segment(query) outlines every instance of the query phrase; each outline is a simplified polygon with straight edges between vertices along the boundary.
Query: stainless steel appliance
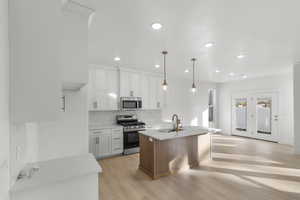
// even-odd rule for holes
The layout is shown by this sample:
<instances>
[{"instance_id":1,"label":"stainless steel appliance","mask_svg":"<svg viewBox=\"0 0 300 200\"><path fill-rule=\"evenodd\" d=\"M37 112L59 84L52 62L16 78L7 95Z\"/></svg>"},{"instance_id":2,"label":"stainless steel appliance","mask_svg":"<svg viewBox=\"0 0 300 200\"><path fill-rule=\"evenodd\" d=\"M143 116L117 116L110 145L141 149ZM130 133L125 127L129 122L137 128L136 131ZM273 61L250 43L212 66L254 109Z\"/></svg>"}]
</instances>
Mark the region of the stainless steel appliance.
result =
<instances>
[{"instance_id":1,"label":"stainless steel appliance","mask_svg":"<svg viewBox=\"0 0 300 200\"><path fill-rule=\"evenodd\" d=\"M121 97L120 100L120 106L121 110L135 110L142 109L142 98L140 97Z\"/></svg>"},{"instance_id":2,"label":"stainless steel appliance","mask_svg":"<svg viewBox=\"0 0 300 200\"><path fill-rule=\"evenodd\" d=\"M146 126L144 122L140 122L137 118L137 116L132 114L133 115L117 115L117 124L119 124L123 126L123 132L124 150L123 154L127 155L130 154L139 152L139 131L145 130L145 126Z\"/></svg>"}]
</instances>

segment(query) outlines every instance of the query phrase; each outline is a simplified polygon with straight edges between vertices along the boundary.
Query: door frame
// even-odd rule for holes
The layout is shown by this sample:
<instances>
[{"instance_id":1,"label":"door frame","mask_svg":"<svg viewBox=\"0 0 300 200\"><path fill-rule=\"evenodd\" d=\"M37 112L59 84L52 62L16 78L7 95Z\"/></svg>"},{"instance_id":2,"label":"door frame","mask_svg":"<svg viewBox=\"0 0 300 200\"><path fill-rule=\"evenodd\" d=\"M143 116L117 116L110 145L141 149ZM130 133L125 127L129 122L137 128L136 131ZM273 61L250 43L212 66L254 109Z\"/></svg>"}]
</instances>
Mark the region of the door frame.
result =
<instances>
[{"instance_id":1,"label":"door frame","mask_svg":"<svg viewBox=\"0 0 300 200\"><path fill-rule=\"evenodd\" d=\"M247 133L243 134L235 134L234 131L233 123L234 119L233 112L233 104L234 98L236 98L244 96L244 98L247 98L247 104L250 97L255 97L260 94L262 95L265 94L274 94L278 96L276 96L277 106L277 115L280 119L279 112L280 99L279 101L280 92L278 90L251 90L247 91L241 91L233 92L231 95L231 103L230 108L231 115L230 120L231 118L230 125L230 130L231 130L230 134L240 136L247 137L275 142L279 142L279 138L280 122L277 122L276 125L276 131L274 137L270 138L270 137L259 136L258 134L255 134L255 137L249 132L248 123L249 112L247 112ZM257 127L257 125L255 123L255 127L252 128L256 129ZM272 115L272 119L273 121L273 117Z\"/></svg>"}]
</instances>

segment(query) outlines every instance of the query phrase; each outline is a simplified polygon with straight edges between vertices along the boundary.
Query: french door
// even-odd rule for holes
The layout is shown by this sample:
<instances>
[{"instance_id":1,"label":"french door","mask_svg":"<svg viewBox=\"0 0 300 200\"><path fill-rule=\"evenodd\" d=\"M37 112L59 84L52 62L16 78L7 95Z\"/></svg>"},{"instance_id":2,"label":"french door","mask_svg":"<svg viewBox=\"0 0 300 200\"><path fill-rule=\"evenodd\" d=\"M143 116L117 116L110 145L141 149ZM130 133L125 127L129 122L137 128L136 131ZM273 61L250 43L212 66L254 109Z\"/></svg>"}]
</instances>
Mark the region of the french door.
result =
<instances>
[{"instance_id":1,"label":"french door","mask_svg":"<svg viewBox=\"0 0 300 200\"><path fill-rule=\"evenodd\" d=\"M232 121L231 129L232 135L235 135L248 137L277 142L278 140L278 92L250 92L248 93L242 93L236 94L232 96Z\"/></svg>"}]
</instances>

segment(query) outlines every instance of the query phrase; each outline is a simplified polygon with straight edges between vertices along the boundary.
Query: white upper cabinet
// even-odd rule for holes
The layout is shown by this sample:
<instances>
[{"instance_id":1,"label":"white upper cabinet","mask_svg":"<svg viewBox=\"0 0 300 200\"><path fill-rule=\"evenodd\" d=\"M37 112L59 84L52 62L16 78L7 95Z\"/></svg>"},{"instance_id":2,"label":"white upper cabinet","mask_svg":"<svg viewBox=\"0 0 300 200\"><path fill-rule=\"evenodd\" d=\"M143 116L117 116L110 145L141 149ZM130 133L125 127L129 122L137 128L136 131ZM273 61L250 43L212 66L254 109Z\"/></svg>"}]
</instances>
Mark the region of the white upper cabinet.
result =
<instances>
[{"instance_id":1,"label":"white upper cabinet","mask_svg":"<svg viewBox=\"0 0 300 200\"><path fill-rule=\"evenodd\" d=\"M148 94L149 92L149 109L156 109L157 107L156 108L157 98L157 88L156 77L152 76L150 76L149 79L149 86L148 90L149 88Z\"/></svg>"},{"instance_id":2,"label":"white upper cabinet","mask_svg":"<svg viewBox=\"0 0 300 200\"><path fill-rule=\"evenodd\" d=\"M104 67L98 67L93 67L90 71L89 80L89 94L90 110L117 110L119 107L119 103L120 97L142 97L143 105L143 109L162 109L163 105L163 92L161 88L161 84L162 76L157 74L126 69L120 69Z\"/></svg>"},{"instance_id":3,"label":"white upper cabinet","mask_svg":"<svg viewBox=\"0 0 300 200\"><path fill-rule=\"evenodd\" d=\"M143 109L149 109L150 107L150 102L149 85L150 85L149 80L149 76L148 76L145 74L141 73L139 82L140 88L139 88L142 99L142 102L143 106L142 104Z\"/></svg>"},{"instance_id":4,"label":"white upper cabinet","mask_svg":"<svg viewBox=\"0 0 300 200\"><path fill-rule=\"evenodd\" d=\"M69 10L63 9L62 15L61 26L61 53L62 75L62 85L64 90L69 90L75 87L79 89L83 86L88 83L88 15L82 15L80 11L69 12ZM69 5L70 3L65 4Z\"/></svg>"},{"instance_id":5,"label":"white upper cabinet","mask_svg":"<svg viewBox=\"0 0 300 200\"><path fill-rule=\"evenodd\" d=\"M122 70L121 68L120 73L120 96L129 96L142 97L143 105L143 109L161 109L163 105L163 96L162 92L161 85L162 76L157 74L144 72L139 72L128 70Z\"/></svg>"},{"instance_id":6,"label":"white upper cabinet","mask_svg":"<svg viewBox=\"0 0 300 200\"><path fill-rule=\"evenodd\" d=\"M12 121L16 123L51 121L57 119L60 109L61 85L61 78L60 73L61 65L60 60L61 28L59 23L61 20L61 0L42 1L38 0L28 0L24 1L14 0L9 1L10 51L10 56L11 76L10 80L11 88L11 105Z\"/></svg>"},{"instance_id":7,"label":"white upper cabinet","mask_svg":"<svg viewBox=\"0 0 300 200\"><path fill-rule=\"evenodd\" d=\"M164 101L163 95L163 91L161 87L161 83L162 79L161 76L156 76L150 75L148 81L149 79L149 92L148 90L149 96L149 109L160 109L163 107Z\"/></svg>"},{"instance_id":8,"label":"white upper cabinet","mask_svg":"<svg viewBox=\"0 0 300 200\"><path fill-rule=\"evenodd\" d=\"M117 110L118 108L119 96L119 78L118 71L117 69L101 67L96 67L92 69L91 69L89 73L89 109L92 110Z\"/></svg>"},{"instance_id":9,"label":"white upper cabinet","mask_svg":"<svg viewBox=\"0 0 300 200\"><path fill-rule=\"evenodd\" d=\"M139 84L140 78L140 73L131 71L126 71L121 69L120 72L120 96L123 97L130 97L128 96L140 97L141 95L139 88L140 88Z\"/></svg>"}]
</instances>

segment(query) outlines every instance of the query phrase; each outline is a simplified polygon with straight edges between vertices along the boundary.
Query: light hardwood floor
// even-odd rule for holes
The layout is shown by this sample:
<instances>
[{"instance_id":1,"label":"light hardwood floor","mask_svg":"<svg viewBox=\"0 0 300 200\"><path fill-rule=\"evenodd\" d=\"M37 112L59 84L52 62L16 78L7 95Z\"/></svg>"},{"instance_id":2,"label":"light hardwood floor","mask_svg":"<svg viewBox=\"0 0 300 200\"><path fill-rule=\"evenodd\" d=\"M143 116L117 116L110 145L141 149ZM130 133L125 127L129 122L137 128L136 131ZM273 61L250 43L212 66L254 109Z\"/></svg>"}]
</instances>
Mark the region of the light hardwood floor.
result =
<instances>
[{"instance_id":1,"label":"light hardwood floor","mask_svg":"<svg viewBox=\"0 0 300 200\"><path fill-rule=\"evenodd\" d=\"M269 142L262 141L238 137L228 136L214 135L212 140L213 144L212 160L203 164L198 169L190 169L171 176L161 178L157 180L153 180L138 169L139 155L137 154L126 156L110 158L99 161L103 169L103 174L100 175L100 192L101 200L181 200L185 199L190 200L300 200L300 157L293 155L293 151L292 147Z\"/></svg>"}]
</instances>

